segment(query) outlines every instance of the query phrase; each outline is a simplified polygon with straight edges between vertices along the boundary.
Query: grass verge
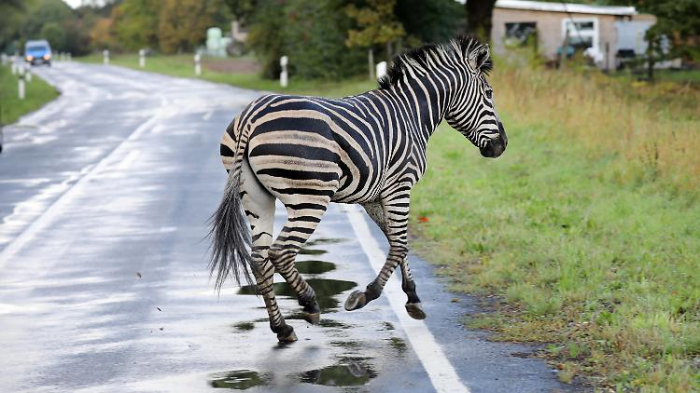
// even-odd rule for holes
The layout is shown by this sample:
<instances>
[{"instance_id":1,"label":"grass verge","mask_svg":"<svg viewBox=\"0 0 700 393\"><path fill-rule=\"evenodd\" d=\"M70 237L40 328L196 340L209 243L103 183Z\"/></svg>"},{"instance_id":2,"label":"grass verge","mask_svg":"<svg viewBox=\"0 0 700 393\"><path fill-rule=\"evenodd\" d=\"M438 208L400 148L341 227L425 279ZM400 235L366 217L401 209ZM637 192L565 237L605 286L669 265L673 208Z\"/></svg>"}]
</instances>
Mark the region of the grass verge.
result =
<instances>
[{"instance_id":1,"label":"grass verge","mask_svg":"<svg viewBox=\"0 0 700 393\"><path fill-rule=\"evenodd\" d=\"M283 92L289 94L312 95L331 97L342 97L360 93L377 87L377 82L365 79L357 79L338 81L306 80L290 78L288 87L284 89L281 88L278 81L263 79L258 74L238 73L226 73L214 71L203 66L201 77L196 77L194 73L194 60L191 54L186 55L152 56L147 58L145 71L155 72L178 77L197 78L218 83L222 83L244 88L276 92ZM110 58L110 64L136 69L140 69L138 65L138 56L130 54L114 55ZM90 63L102 63L102 56L92 55L77 60ZM211 61L218 61L215 59L207 59Z\"/></svg>"},{"instance_id":2,"label":"grass verge","mask_svg":"<svg viewBox=\"0 0 700 393\"><path fill-rule=\"evenodd\" d=\"M25 114L38 109L48 102L56 98L59 94L54 88L34 74L31 82L26 82L25 85L26 96L24 100L20 100L17 93L18 85L18 81L17 76L13 75L9 67L0 67L0 125L5 124L12 124Z\"/></svg>"},{"instance_id":3,"label":"grass verge","mask_svg":"<svg viewBox=\"0 0 700 393\"><path fill-rule=\"evenodd\" d=\"M503 114L510 141L507 153L496 161L483 159L468 141L448 127L441 127L429 143L429 169L413 193L412 231L419 235L414 244L434 262L445 267L438 271L450 278L452 289L477 294L495 296L491 311L469 317L466 325L494 330L495 339L547 343L544 354L561 369L560 378L566 382L580 376L597 386L625 390L686 392L700 390L700 197L698 189L700 134L700 119L691 110L698 103L670 97L666 106L647 102L625 86L602 77L539 71L505 66L497 70L493 78L498 108Z\"/></svg>"}]
</instances>

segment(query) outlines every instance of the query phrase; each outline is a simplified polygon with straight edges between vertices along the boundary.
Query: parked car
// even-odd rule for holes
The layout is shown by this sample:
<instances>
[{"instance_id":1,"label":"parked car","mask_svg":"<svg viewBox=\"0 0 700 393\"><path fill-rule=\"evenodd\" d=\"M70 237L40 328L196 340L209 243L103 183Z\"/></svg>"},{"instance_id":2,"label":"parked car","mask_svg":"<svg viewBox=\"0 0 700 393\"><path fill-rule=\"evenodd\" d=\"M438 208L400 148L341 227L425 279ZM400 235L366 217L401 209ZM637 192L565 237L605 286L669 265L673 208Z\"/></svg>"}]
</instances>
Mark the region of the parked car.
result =
<instances>
[{"instance_id":1,"label":"parked car","mask_svg":"<svg viewBox=\"0 0 700 393\"><path fill-rule=\"evenodd\" d=\"M30 41L27 41L25 45L25 58L26 62L32 65L43 64L51 65L51 59L52 55L50 45L47 40L34 40Z\"/></svg>"}]
</instances>

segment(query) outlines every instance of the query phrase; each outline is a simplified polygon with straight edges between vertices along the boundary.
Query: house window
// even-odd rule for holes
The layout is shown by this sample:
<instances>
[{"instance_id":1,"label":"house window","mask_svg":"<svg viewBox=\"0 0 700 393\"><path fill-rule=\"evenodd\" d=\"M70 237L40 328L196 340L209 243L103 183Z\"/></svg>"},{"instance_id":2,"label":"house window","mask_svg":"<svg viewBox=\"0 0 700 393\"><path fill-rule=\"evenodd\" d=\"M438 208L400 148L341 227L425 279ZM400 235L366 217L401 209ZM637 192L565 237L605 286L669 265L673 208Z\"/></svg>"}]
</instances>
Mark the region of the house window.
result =
<instances>
[{"instance_id":1,"label":"house window","mask_svg":"<svg viewBox=\"0 0 700 393\"><path fill-rule=\"evenodd\" d=\"M536 33L537 29L536 22L516 22L514 23L505 23L505 34L506 44L510 46L522 46L526 45L528 38Z\"/></svg>"},{"instance_id":2,"label":"house window","mask_svg":"<svg viewBox=\"0 0 700 393\"><path fill-rule=\"evenodd\" d=\"M599 43L599 26L597 18L567 18L562 21L562 38L564 38L568 31L570 46L578 50L586 51L592 54L600 54Z\"/></svg>"}]
</instances>

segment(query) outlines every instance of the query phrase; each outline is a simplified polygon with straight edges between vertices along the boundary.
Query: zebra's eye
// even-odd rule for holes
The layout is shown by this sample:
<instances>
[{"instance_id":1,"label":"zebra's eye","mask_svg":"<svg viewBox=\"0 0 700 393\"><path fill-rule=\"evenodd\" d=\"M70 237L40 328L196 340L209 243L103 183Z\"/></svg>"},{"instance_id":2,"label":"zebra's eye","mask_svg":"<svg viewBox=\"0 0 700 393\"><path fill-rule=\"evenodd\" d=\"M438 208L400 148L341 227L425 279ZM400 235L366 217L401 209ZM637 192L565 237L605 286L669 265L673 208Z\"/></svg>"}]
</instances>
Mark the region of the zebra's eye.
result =
<instances>
[{"instance_id":1,"label":"zebra's eye","mask_svg":"<svg viewBox=\"0 0 700 393\"><path fill-rule=\"evenodd\" d=\"M487 95L485 96L489 99L492 99L492 90L487 90L485 94Z\"/></svg>"}]
</instances>

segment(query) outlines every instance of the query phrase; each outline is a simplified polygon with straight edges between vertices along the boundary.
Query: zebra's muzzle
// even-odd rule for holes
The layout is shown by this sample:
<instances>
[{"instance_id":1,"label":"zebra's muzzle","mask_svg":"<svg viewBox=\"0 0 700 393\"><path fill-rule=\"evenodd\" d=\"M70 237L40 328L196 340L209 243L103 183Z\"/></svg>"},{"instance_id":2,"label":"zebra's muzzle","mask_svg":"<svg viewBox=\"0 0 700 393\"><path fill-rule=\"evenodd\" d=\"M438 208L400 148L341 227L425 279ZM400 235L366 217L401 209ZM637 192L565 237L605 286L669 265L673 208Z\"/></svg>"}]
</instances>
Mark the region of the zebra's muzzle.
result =
<instances>
[{"instance_id":1,"label":"zebra's muzzle","mask_svg":"<svg viewBox=\"0 0 700 393\"><path fill-rule=\"evenodd\" d=\"M508 140L506 135L505 130L501 122L498 122L499 128L499 134L497 138L490 139L489 143L484 147L479 149L483 157L495 158L500 156L505 150L508 144Z\"/></svg>"},{"instance_id":2,"label":"zebra's muzzle","mask_svg":"<svg viewBox=\"0 0 700 393\"><path fill-rule=\"evenodd\" d=\"M487 145L483 148L480 148L480 151L483 157L494 158L498 157L506 150L507 140L500 136L497 138L491 139Z\"/></svg>"}]
</instances>

